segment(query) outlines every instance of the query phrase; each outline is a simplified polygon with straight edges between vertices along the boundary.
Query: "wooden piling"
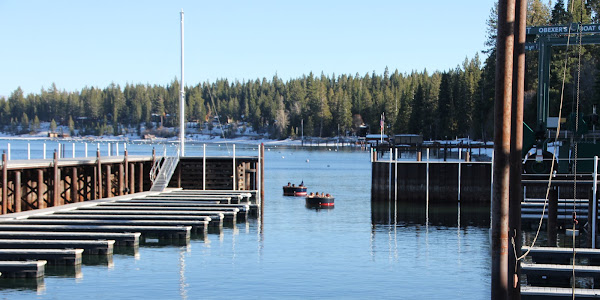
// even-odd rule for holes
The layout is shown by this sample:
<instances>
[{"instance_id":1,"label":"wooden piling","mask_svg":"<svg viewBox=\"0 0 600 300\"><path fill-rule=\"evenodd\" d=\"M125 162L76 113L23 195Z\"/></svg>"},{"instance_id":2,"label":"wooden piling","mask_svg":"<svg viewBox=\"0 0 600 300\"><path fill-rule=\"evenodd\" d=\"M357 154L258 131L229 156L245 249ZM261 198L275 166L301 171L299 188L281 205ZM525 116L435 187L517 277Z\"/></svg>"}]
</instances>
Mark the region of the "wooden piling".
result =
<instances>
[{"instance_id":1,"label":"wooden piling","mask_svg":"<svg viewBox=\"0 0 600 300\"><path fill-rule=\"evenodd\" d=\"M126 177L124 175L124 171L126 168L123 164L119 164L118 167L119 168L118 173L118 192L115 194L119 195L119 196L124 194L125 186L126 186L124 181Z\"/></svg>"},{"instance_id":2,"label":"wooden piling","mask_svg":"<svg viewBox=\"0 0 600 300\"><path fill-rule=\"evenodd\" d=\"M598 209L597 205L597 201L594 201L594 194L592 190L591 190L589 194L588 211L588 222L590 226L590 230L588 232L588 237L589 245L592 249L592 245L596 245L598 243L592 243L592 241L597 237L593 236L593 232L597 232L597 229L596 231L592 230L592 225L593 227L594 222L592 222L594 216L593 212L595 208L596 212Z\"/></svg>"},{"instance_id":3,"label":"wooden piling","mask_svg":"<svg viewBox=\"0 0 600 300\"><path fill-rule=\"evenodd\" d=\"M130 164L129 169L130 167L129 176L129 193L135 193L135 164Z\"/></svg>"},{"instance_id":4,"label":"wooden piling","mask_svg":"<svg viewBox=\"0 0 600 300\"><path fill-rule=\"evenodd\" d=\"M14 212L21 212L22 192L21 175L21 171L15 171L14 192Z\"/></svg>"},{"instance_id":5,"label":"wooden piling","mask_svg":"<svg viewBox=\"0 0 600 300\"><path fill-rule=\"evenodd\" d=\"M109 198L112 197L113 197L112 188L112 175L111 166L108 164L106 164L105 167L105 182L106 190L105 197Z\"/></svg>"},{"instance_id":6,"label":"wooden piling","mask_svg":"<svg viewBox=\"0 0 600 300\"><path fill-rule=\"evenodd\" d=\"M42 169L38 169L37 172L37 195L38 209L41 209L46 208L46 202L43 195L44 195L45 190L44 179L44 173Z\"/></svg>"},{"instance_id":7,"label":"wooden piling","mask_svg":"<svg viewBox=\"0 0 600 300\"><path fill-rule=\"evenodd\" d=\"M144 183L143 168L143 163L138 163L138 187L137 191L141 193L144 189Z\"/></svg>"},{"instance_id":8,"label":"wooden piling","mask_svg":"<svg viewBox=\"0 0 600 300\"><path fill-rule=\"evenodd\" d=\"M60 171L58 167L58 154L55 150L53 158L53 181L52 179L53 187L52 202L52 206L56 206L61 205L59 186L60 178Z\"/></svg>"},{"instance_id":9,"label":"wooden piling","mask_svg":"<svg viewBox=\"0 0 600 300\"><path fill-rule=\"evenodd\" d=\"M95 182L97 198L94 199L99 199L103 198L102 185L102 166L100 156L100 151L98 148L97 153L97 157L96 176L96 182Z\"/></svg>"},{"instance_id":10,"label":"wooden piling","mask_svg":"<svg viewBox=\"0 0 600 300\"><path fill-rule=\"evenodd\" d=\"M79 182L78 171L77 167L73 167L72 169L71 167L71 200L73 203L80 202L79 191Z\"/></svg>"},{"instance_id":11,"label":"wooden piling","mask_svg":"<svg viewBox=\"0 0 600 300\"><path fill-rule=\"evenodd\" d=\"M6 214L7 212L8 200L8 173L7 168L8 170L7 161L7 157L5 153L3 153L2 156L2 214Z\"/></svg>"},{"instance_id":12,"label":"wooden piling","mask_svg":"<svg viewBox=\"0 0 600 300\"><path fill-rule=\"evenodd\" d=\"M558 192L557 187L552 187L549 193L548 202L548 221L547 225L548 239L548 245L546 246L553 247L557 247L557 225L558 203Z\"/></svg>"}]
</instances>

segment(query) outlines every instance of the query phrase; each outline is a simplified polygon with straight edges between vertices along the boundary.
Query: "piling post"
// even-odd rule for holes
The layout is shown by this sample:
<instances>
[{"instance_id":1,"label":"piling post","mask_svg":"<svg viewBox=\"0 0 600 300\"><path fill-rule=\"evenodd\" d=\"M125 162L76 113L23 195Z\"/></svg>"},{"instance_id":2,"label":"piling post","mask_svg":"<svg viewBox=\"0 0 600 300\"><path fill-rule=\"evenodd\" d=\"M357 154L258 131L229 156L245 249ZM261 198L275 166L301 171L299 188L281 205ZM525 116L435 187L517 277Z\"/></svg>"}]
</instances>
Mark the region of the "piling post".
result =
<instances>
[{"instance_id":1,"label":"piling post","mask_svg":"<svg viewBox=\"0 0 600 300\"><path fill-rule=\"evenodd\" d=\"M110 164L106 164L105 167L106 176L105 176L106 196L107 198L113 196L112 191L112 173L111 166Z\"/></svg>"},{"instance_id":2,"label":"piling post","mask_svg":"<svg viewBox=\"0 0 600 300\"><path fill-rule=\"evenodd\" d=\"M598 209L597 205L597 201L595 201L595 197L596 195L593 188L589 191L588 200L588 210L587 215L588 219L588 223L590 226L588 233L588 246L595 249L596 243L596 229L595 227L596 225L593 219L594 217L594 211Z\"/></svg>"},{"instance_id":3,"label":"piling post","mask_svg":"<svg viewBox=\"0 0 600 300\"><path fill-rule=\"evenodd\" d=\"M61 205L60 200L60 193L59 189L60 173L59 175L60 170L58 167L58 155L57 151L55 151L53 157L53 189L52 202L52 206L56 206Z\"/></svg>"},{"instance_id":4,"label":"piling post","mask_svg":"<svg viewBox=\"0 0 600 300\"><path fill-rule=\"evenodd\" d=\"M125 143L124 145L124 176L125 194L127 194L131 193L131 191L129 187L129 168L128 155L128 151Z\"/></svg>"},{"instance_id":5,"label":"piling post","mask_svg":"<svg viewBox=\"0 0 600 300\"><path fill-rule=\"evenodd\" d=\"M144 183L143 163L140 162L138 168L138 190L139 192L143 192L144 188L143 182Z\"/></svg>"},{"instance_id":6,"label":"piling post","mask_svg":"<svg viewBox=\"0 0 600 300\"><path fill-rule=\"evenodd\" d=\"M6 153L3 153L2 156L2 213L3 215L7 213L8 197L8 182L7 161L7 157Z\"/></svg>"},{"instance_id":7,"label":"piling post","mask_svg":"<svg viewBox=\"0 0 600 300\"><path fill-rule=\"evenodd\" d=\"M491 271L492 275L491 286L491 299L508 299L508 270L509 228L508 223L510 163L509 159L511 135L512 90L513 68L514 35L515 9L515 0L501 0L498 4L498 23L496 71L496 80L494 114L494 149L496 153L494 160L494 180L492 206L491 210L492 214L492 256Z\"/></svg>"},{"instance_id":8,"label":"piling post","mask_svg":"<svg viewBox=\"0 0 600 300\"><path fill-rule=\"evenodd\" d=\"M30 143L27 143L27 160L30 160L31 159L31 155L29 154L31 154Z\"/></svg>"},{"instance_id":9,"label":"piling post","mask_svg":"<svg viewBox=\"0 0 600 300\"><path fill-rule=\"evenodd\" d=\"M17 170L16 170L14 176L15 174L14 189L14 205L13 212L20 212L21 210L22 192L21 175L21 171Z\"/></svg>"},{"instance_id":10,"label":"piling post","mask_svg":"<svg viewBox=\"0 0 600 300\"><path fill-rule=\"evenodd\" d=\"M131 193L135 193L135 163L131 163L129 167L130 168L129 175L129 192Z\"/></svg>"},{"instance_id":11,"label":"piling post","mask_svg":"<svg viewBox=\"0 0 600 300\"><path fill-rule=\"evenodd\" d=\"M119 167L118 174L119 172L118 183L118 190L117 195L123 195L125 190L126 185L125 184L125 179L126 177L124 175L126 167L125 165L124 167L124 163L120 163L118 167Z\"/></svg>"},{"instance_id":12,"label":"piling post","mask_svg":"<svg viewBox=\"0 0 600 300\"><path fill-rule=\"evenodd\" d=\"M593 183L592 202L590 206L592 206L592 213L588 220L592 219L591 220L592 229L591 232L592 235L591 242L592 240L591 247L595 249L596 247L596 242L597 220L597 189L598 179L597 181L598 175L598 156L594 156L594 162Z\"/></svg>"},{"instance_id":13,"label":"piling post","mask_svg":"<svg viewBox=\"0 0 600 300\"><path fill-rule=\"evenodd\" d=\"M548 201L548 221L547 225L548 239L548 247L557 247L557 224L558 202L558 191L556 187L552 187L549 194Z\"/></svg>"},{"instance_id":14,"label":"piling post","mask_svg":"<svg viewBox=\"0 0 600 300\"><path fill-rule=\"evenodd\" d=\"M206 144L204 144L203 147L203 190L206 190ZM260 154L260 149L259 152Z\"/></svg>"},{"instance_id":15,"label":"piling post","mask_svg":"<svg viewBox=\"0 0 600 300\"><path fill-rule=\"evenodd\" d=\"M525 82L525 54L526 32L527 0L515 0L515 7L514 37L513 76L511 112L511 130L509 200L509 238L512 242L509 242L508 279L508 293L509 299L521 299L519 278L521 277L520 266L516 260L521 254L521 246L522 242L521 231L521 203L523 199L522 190L522 161L523 135L523 114ZM558 202L558 189L556 196Z\"/></svg>"},{"instance_id":16,"label":"piling post","mask_svg":"<svg viewBox=\"0 0 600 300\"><path fill-rule=\"evenodd\" d=\"M102 183L102 166L100 156L100 152L99 143L98 146L96 155L97 159L96 172L96 181L95 186L96 184L97 198L95 199L99 199L103 198Z\"/></svg>"},{"instance_id":17,"label":"piling post","mask_svg":"<svg viewBox=\"0 0 600 300\"><path fill-rule=\"evenodd\" d=\"M44 188L44 172L42 169L38 169L37 172L37 195L38 207L36 208L41 209L46 208L46 202L43 196L45 191Z\"/></svg>"},{"instance_id":18,"label":"piling post","mask_svg":"<svg viewBox=\"0 0 600 300\"><path fill-rule=\"evenodd\" d=\"M78 170L77 166L72 168L71 177L71 188L72 202L75 203L80 202L79 191L79 183Z\"/></svg>"}]
</instances>

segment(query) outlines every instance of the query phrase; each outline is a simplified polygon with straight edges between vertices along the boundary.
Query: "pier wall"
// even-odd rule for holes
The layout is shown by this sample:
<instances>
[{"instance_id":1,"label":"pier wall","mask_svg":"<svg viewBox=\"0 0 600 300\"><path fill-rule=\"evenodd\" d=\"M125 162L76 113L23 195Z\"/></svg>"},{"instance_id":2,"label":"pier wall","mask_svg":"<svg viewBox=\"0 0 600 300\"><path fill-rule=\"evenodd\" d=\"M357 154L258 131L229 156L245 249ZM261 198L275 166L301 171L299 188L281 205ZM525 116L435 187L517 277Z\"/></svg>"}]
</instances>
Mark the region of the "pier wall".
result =
<instances>
[{"instance_id":1,"label":"pier wall","mask_svg":"<svg viewBox=\"0 0 600 300\"><path fill-rule=\"evenodd\" d=\"M390 200L405 201L421 201L425 202L428 198L430 202L449 203L456 203L460 198L460 202L485 203L490 204L491 188L491 162L479 162L407 161L373 161L372 166L372 201L386 201Z\"/></svg>"},{"instance_id":2,"label":"pier wall","mask_svg":"<svg viewBox=\"0 0 600 300\"><path fill-rule=\"evenodd\" d=\"M99 155L95 158L76 158L60 159L55 155L54 159L22 160L7 160L5 154L2 159L0 188L1 194L0 215L63 205L147 191L152 187L150 172L155 164L160 164L160 157L154 155L142 156L121 156L101 157ZM215 190L263 190L264 182L264 161L256 157L185 157L181 158L168 186L187 189Z\"/></svg>"}]
</instances>

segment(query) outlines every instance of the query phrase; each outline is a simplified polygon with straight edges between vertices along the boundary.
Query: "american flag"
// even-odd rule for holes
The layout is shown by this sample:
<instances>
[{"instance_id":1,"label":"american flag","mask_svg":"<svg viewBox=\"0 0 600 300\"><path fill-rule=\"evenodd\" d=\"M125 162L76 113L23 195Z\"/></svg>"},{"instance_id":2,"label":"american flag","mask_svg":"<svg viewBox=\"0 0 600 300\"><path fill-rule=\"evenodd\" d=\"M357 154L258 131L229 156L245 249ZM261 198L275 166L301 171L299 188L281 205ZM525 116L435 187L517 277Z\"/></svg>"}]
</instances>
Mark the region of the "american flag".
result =
<instances>
[{"instance_id":1,"label":"american flag","mask_svg":"<svg viewBox=\"0 0 600 300\"><path fill-rule=\"evenodd\" d=\"M380 127L383 132L385 117L385 113L382 113L380 121Z\"/></svg>"}]
</instances>

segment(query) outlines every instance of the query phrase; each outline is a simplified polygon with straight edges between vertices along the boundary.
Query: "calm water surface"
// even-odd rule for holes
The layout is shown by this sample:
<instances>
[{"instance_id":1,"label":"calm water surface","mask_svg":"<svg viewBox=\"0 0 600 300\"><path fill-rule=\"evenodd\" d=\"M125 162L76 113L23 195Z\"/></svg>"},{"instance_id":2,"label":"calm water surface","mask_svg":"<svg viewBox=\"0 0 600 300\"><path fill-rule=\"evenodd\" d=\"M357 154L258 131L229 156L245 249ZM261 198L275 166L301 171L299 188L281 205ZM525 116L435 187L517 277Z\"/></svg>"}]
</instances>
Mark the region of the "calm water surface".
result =
<instances>
[{"instance_id":1,"label":"calm water surface","mask_svg":"<svg viewBox=\"0 0 600 300\"><path fill-rule=\"evenodd\" d=\"M265 157L265 207L263 220L252 219L233 228L225 228L221 234L210 234L203 240L192 240L189 246L140 247L137 254L114 254L112 262L82 266L80 271L64 270L45 277L40 284L20 281L2 283L0 298L7 299L139 299L196 299L207 298L230 299L307 299L489 299L490 271L489 219L489 208L474 211L468 208L430 208L429 225L425 226L425 205L407 207L390 203L372 203L370 197L371 170L368 153L330 150L309 151L286 148L268 148ZM330 210L305 209L303 197L283 197L281 187L289 181L298 184L303 179L310 191L332 193L336 198L335 208ZM240 153L254 154L255 149L239 149ZM200 146L187 147L187 153L200 150Z\"/></svg>"}]
</instances>

